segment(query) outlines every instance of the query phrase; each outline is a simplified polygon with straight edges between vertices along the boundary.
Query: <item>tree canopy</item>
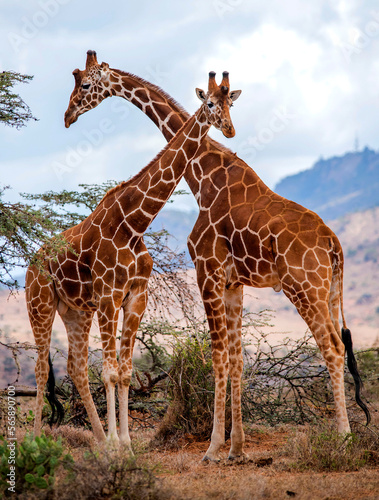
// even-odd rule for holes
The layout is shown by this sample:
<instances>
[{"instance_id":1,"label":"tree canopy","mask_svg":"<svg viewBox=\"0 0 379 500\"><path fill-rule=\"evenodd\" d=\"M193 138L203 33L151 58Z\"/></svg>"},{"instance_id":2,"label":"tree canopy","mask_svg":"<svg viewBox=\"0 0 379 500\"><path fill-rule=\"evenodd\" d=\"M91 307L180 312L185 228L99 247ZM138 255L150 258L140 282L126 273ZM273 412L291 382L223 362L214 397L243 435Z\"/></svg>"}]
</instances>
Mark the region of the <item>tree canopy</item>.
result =
<instances>
[{"instance_id":1,"label":"tree canopy","mask_svg":"<svg viewBox=\"0 0 379 500\"><path fill-rule=\"evenodd\" d=\"M38 119L33 116L29 107L18 94L13 91L13 87L18 83L29 83L33 78L33 76L25 75L12 71L4 71L0 73L0 123L19 129L24 126L25 126L27 121L32 120L36 121Z\"/></svg>"}]
</instances>

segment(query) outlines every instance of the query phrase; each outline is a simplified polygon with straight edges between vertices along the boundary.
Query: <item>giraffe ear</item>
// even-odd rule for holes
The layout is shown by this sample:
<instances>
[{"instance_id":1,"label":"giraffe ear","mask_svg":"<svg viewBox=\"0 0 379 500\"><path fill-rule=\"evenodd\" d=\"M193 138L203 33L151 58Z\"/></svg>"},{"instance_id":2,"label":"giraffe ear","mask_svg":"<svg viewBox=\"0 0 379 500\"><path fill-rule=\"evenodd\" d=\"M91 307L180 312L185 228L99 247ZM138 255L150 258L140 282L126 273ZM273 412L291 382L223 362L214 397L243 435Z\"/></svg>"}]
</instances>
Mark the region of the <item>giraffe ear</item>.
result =
<instances>
[{"instance_id":1,"label":"giraffe ear","mask_svg":"<svg viewBox=\"0 0 379 500\"><path fill-rule=\"evenodd\" d=\"M101 81L105 81L108 80L109 64L102 62L98 71L100 78Z\"/></svg>"},{"instance_id":2,"label":"giraffe ear","mask_svg":"<svg viewBox=\"0 0 379 500\"><path fill-rule=\"evenodd\" d=\"M198 98L203 102L206 100L206 94L203 89L196 88L195 91Z\"/></svg>"},{"instance_id":3,"label":"giraffe ear","mask_svg":"<svg viewBox=\"0 0 379 500\"><path fill-rule=\"evenodd\" d=\"M79 68L75 69L72 73L75 79L76 84L79 85L80 85L81 81L81 73L79 69L77 69Z\"/></svg>"},{"instance_id":4,"label":"giraffe ear","mask_svg":"<svg viewBox=\"0 0 379 500\"><path fill-rule=\"evenodd\" d=\"M242 91L240 90L234 90L236 91L231 91L229 95L229 96L232 101L236 101L239 97L240 96Z\"/></svg>"}]
</instances>

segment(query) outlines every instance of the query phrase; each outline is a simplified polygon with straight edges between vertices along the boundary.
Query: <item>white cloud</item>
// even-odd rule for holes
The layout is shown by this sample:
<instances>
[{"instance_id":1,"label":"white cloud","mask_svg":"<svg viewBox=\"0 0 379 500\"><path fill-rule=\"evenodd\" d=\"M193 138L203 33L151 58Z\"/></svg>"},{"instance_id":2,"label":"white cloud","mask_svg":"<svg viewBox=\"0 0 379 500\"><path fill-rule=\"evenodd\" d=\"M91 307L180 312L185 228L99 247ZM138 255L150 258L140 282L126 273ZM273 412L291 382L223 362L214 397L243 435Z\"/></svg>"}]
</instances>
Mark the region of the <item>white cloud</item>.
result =
<instances>
[{"instance_id":1,"label":"white cloud","mask_svg":"<svg viewBox=\"0 0 379 500\"><path fill-rule=\"evenodd\" d=\"M137 4L115 1L113 10L99 0L63 3L59 11L16 54L6 39L9 32L21 32L25 15L29 20L45 0L15 1L10 5L5 3L0 23L6 42L1 58L2 68L16 70L35 75L33 83L16 88L40 121L21 132L0 128L2 182L14 185L19 191L56 189L51 163L63 158L68 148L83 140L84 132L95 129L101 119L110 118L115 127L73 173L62 178L60 186L73 186L75 182L100 181L104 178L126 178L145 165L165 144L160 132L137 110L129 104L130 113L125 121L117 118L108 101L81 119L67 132L63 126L63 114L73 87L72 70L76 67L84 68L86 49L97 49L99 59L109 62L111 66L136 73L148 79L159 77L159 84L192 111L199 106L192 89L206 84L208 70L229 71L232 86L244 92L232 111L237 133L235 141L226 141L213 131L214 136L238 153L242 143L257 136L268 124L273 113L284 106L296 116L281 133L277 133L253 161L262 171L270 186L295 169L310 168L312 159L340 154L352 147L356 130L362 143L378 148L377 132L379 63L376 56L379 46L379 37L373 31L364 45L347 61L340 44L354 43L353 30L367 31L377 5L372 1L344 0L307 3L300 0L274 0L264 5L246 1L225 3L233 8L222 18L217 15L213 3L196 2L174 3L164 0L158 3L142 0Z\"/></svg>"}]
</instances>

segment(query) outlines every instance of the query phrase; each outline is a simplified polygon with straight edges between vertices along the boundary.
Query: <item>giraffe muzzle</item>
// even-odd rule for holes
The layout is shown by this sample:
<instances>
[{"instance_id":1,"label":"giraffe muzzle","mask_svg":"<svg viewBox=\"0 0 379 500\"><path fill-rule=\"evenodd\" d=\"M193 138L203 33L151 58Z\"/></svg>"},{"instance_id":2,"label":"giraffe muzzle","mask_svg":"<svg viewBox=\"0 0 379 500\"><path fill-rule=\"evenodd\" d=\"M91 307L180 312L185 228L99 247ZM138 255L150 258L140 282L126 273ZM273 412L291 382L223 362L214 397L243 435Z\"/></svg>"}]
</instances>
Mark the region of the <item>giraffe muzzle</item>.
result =
<instances>
[{"instance_id":1,"label":"giraffe muzzle","mask_svg":"<svg viewBox=\"0 0 379 500\"><path fill-rule=\"evenodd\" d=\"M72 112L66 111L64 118L65 126L67 128L69 128L71 124L75 123L77 121L78 117L78 115L74 116Z\"/></svg>"},{"instance_id":2,"label":"giraffe muzzle","mask_svg":"<svg viewBox=\"0 0 379 500\"><path fill-rule=\"evenodd\" d=\"M231 138L235 136L235 131L234 126L230 123L226 123L222 125L222 129L221 129L224 136L228 138Z\"/></svg>"}]
</instances>

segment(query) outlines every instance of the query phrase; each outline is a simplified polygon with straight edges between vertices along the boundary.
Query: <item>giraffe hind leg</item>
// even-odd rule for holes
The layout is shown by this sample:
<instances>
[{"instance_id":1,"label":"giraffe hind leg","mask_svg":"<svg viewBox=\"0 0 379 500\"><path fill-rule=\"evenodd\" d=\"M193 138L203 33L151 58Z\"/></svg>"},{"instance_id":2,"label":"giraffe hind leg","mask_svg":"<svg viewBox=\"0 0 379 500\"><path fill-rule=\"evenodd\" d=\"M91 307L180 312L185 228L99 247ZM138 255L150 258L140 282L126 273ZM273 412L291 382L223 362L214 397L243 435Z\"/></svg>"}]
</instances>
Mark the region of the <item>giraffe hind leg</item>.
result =
<instances>
[{"instance_id":1,"label":"giraffe hind leg","mask_svg":"<svg viewBox=\"0 0 379 500\"><path fill-rule=\"evenodd\" d=\"M38 355L36 363L35 372L37 387L37 394L35 410L34 435L38 436L40 434L42 422L42 411L44 403L44 390L49 378L50 368L48 362L52 328L57 306L57 299L54 287L53 282L35 268L31 266L27 271L26 278L25 292L29 317L35 341L38 348Z\"/></svg>"},{"instance_id":2,"label":"giraffe hind leg","mask_svg":"<svg viewBox=\"0 0 379 500\"><path fill-rule=\"evenodd\" d=\"M63 321L67 331L69 348L68 353L67 370L77 389L85 407L92 426L95 437L99 442L105 441L105 434L100 420L92 397L90 391L88 376L88 354L89 332L92 324L93 312L89 312L79 311L67 308L64 312L60 310L60 315Z\"/></svg>"},{"instance_id":3,"label":"giraffe hind leg","mask_svg":"<svg viewBox=\"0 0 379 500\"><path fill-rule=\"evenodd\" d=\"M329 301L329 311L330 317L334 325L336 332L340 333L339 317L340 301L340 289L339 278L337 273L333 272L330 288Z\"/></svg>"},{"instance_id":4,"label":"giraffe hind leg","mask_svg":"<svg viewBox=\"0 0 379 500\"><path fill-rule=\"evenodd\" d=\"M344 379L344 364L345 348L341 338L340 329L336 330L336 323L332 320L329 309L330 306L329 295L325 289L324 297L319 296L318 287L312 287L305 291L300 284L286 283L283 280L283 290L286 295L296 307L300 315L308 325L314 337L323 357L330 376L335 404L338 432L345 434L350 432L350 427L347 415L345 396ZM292 275L296 276L295 270Z\"/></svg>"},{"instance_id":5,"label":"giraffe hind leg","mask_svg":"<svg viewBox=\"0 0 379 500\"><path fill-rule=\"evenodd\" d=\"M323 357L330 376L335 404L338 431L342 434L350 433L350 427L347 414L346 406L344 380L344 346L339 334L335 330L334 324L329 315L326 307L320 307L321 311L314 314L307 314L305 319L317 343Z\"/></svg>"}]
</instances>

